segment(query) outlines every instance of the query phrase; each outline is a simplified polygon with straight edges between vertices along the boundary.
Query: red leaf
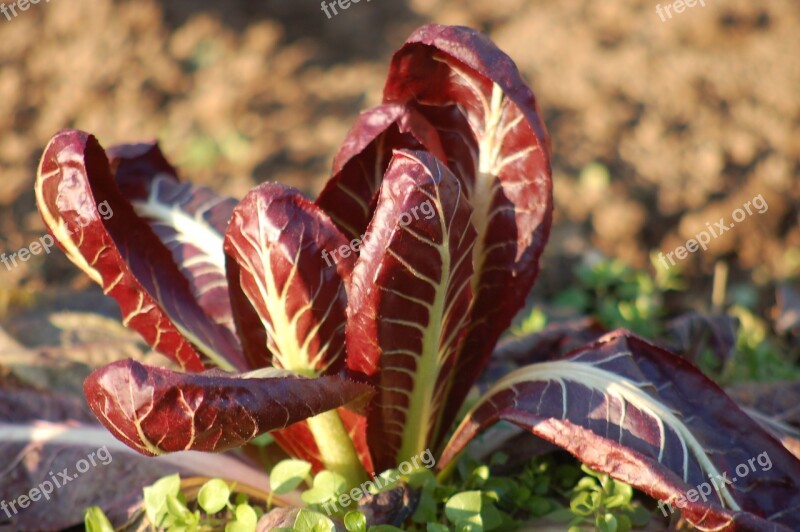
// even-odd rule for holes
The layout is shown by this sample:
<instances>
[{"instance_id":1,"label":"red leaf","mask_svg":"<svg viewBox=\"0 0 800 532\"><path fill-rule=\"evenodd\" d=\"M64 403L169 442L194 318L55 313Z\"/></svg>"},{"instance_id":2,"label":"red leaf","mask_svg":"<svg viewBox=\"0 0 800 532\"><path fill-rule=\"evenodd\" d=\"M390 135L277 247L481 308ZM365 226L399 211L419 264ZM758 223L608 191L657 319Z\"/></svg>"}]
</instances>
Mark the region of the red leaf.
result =
<instances>
[{"instance_id":1,"label":"red leaf","mask_svg":"<svg viewBox=\"0 0 800 532\"><path fill-rule=\"evenodd\" d=\"M378 388L368 420L368 438L377 469L381 471L425 450L431 435L438 427L446 390L466 321L471 294L469 282L472 271L470 256L475 234L469 220L470 210L457 179L441 162L427 152L396 152L384 179L377 206L352 277L347 332L348 367L369 377Z\"/></svg>"},{"instance_id":2,"label":"red leaf","mask_svg":"<svg viewBox=\"0 0 800 532\"><path fill-rule=\"evenodd\" d=\"M94 137L80 131L66 130L56 135L47 146L41 161L36 187L37 203L46 225L69 258L119 303L123 318L123 323L140 333L153 348L171 358L183 368L192 371L202 371L209 361L226 368L244 368L244 362L238 345L225 330L206 315L193 296L188 282L173 261L169 251L122 195L112 177L105 153Z\"/></svg>"},{"instance_id":3,"label":"red leaf","mask_svg":"<svg viewBox=\"0 0 800 532\"><path fill-rule=\"evenodd\" d=\"M618 331L564 358L527 366L504 377L473 407L448 444L437 467L443 468L480 432L501 420L510 422L572 453L582 462L663 501L674 502L678 496L688 497L681 513L700 530L761 530L780 525L796 529L800 526L800 462L744 412L725 393L691 363L626 331ZM703 485L708 486L706 500L686 493ZM714 478L718 491L706 484ZM730 482L717 478L724 473Z\"/></svg>"},{"instance_id":4,"label":"red leaf","mask_svg":"<svg viewBox=\"0 0 800 532\"><path fill-rule=\"evenodd\" d=\"M219 196L208 188L178 182L175 169L169 164L156 143L113 146L107 151L117 184L138 215L148 222L155 233L172 254L173 259L189 282L192 293L208 316L231 332L232 341L237 343L226 276L223 246L224 235L233 211L238 202L234 199Z\"/></svg>"},{"instance_id":5,"label":"red leaf","mask_svg":"<svg viewBox=\"0 0 800 532\"><path fill-rule=\"evenodd\" d=\"M286 427L294 423L349 403L368 394L370 390L368 386L332 376L315 379L298 378L280 370L259 370L253 374L230 374L215 370L198 374L187 374L143 365L130 359L111 364L95 371L85 380L84 391L90 407L98 419L119 439L142 454L154 455L185 450L213 451L217 452L241 446L262 433ZM261 374L271 376L262 379Z\"/></svg>"},{"instance_id":6,"label":"red leaf","mask_svg":"<svg viewBox=\"0 0 800 532\"><path fill-rule=\"evenodd\" d=\"M348 242L325 214L296 191L277 184L263 184L250 192L235 210L225 239L225 251L235 264L230 281L232 286L240 287L243 295L234 295L233 303L238 306L239 328L246 332L245 325L253 326L257 315L266 334L267 345L256 346L254 342L245 342L245 348L259 350L247 352L252 365L263 365L269 361L275 366L310 376L335 373L344 365L345 309L347 304L346 281L350 275L354 260L351 255L337 259L333 251L348 247Z\"/></svg>"},{"instance_id":7,"label":"red leaf","mask_svg":"<svg viewBox=\"0 0 800 532\"><path fill-rule=\"evenodd\" d=\"M465 168L470 162L477 167L459 176L467 184L466 192L473 206L472 221L478 234L473 253L475 298L470 315L470 327L460 355L446 416L452 418L488 360L501 333L509 326L514 315L522 307L538 273L538 262L548 237L551 223L552 193L549 141L534 95L524 82L512 60L483 35L469 28L431 24L417 30L393 57L384 92L384 101L414 105L435 127L450 131L449 136L439 132L446 150L460 149L460 155L448 153L450 159L461 159ZM474 142L449 142L457 137L453 130L459 131L461 140L472 136ZM464 162L470 145L477 148L477 155ZM453 118L456 109L464 115L460 121Z\"/></svg>"},{"instance_id":8,"label":"red leaf","mask_svg":"<svg viewBox=\"0 0 800 532\"><path fill-rule=\"evenodd\" d=\"M389 104L379 106L362 113L348 134L334 160L333 174L315 203L329 214L348 239L358 238L366 229L375 207L375 199L382 180L395 149L426 149L445 161L445 156L436 131L428 121L419 113L402 105Z\"/></svg>"}]
</instances>

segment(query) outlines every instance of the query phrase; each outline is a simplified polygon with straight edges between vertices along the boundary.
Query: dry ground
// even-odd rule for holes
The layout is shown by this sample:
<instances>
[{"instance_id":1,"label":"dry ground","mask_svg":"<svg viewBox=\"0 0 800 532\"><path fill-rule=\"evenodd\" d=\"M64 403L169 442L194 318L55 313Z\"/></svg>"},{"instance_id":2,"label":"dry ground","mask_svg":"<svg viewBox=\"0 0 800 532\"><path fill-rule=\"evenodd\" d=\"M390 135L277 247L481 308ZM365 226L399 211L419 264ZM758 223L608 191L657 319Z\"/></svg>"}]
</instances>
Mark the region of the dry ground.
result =
<instances>
[{"instance_id":1,"label":"dry ground","mask_svg":"<svg viewBox=\"0 0 800 532\"><path fill-rule=\"evenodd\" d=\"M156 1L54 0L34 5L9 22L0 16L0 250L14 251L42 235L44 228L34 208L32 186L38 158L49 137L64 126L93 131L104 144L157 138L186 177L237 197L262 180L279 180L315 194L326 177L334 152L358 112L378 102L389 55L416 26L428 21L467 24L486 31L514 58L540 99L553 140L557 219L544 273L557 282L558 263L595 250L646 267L650 250L668 251L760 193L770 205L767 213L753 216L685 262L686 272L704 292L715 260L729 260L738 280L761 285L799 273L800 264L799 206L800 127L800 5L794 0L709 0L662 23L653 0L428 0L360 2L328 21L315 0ZM32 260L9 272L0 266L0 313L68 289L81 289L87 284L58 252Z\"/></svg>"}]
</instances>

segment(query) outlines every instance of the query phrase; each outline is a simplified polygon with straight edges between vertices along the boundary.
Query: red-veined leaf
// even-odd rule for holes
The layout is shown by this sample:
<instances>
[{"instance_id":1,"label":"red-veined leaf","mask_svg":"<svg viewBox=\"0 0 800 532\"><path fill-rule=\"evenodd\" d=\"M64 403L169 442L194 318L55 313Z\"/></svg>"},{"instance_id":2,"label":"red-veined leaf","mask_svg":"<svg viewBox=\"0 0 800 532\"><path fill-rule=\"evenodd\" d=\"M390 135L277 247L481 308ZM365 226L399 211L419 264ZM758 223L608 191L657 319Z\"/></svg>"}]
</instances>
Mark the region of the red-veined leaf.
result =
<instances>
[{"instance_id":1,"label":"red-veined leaf","mask_svg":"<svg viewBox=\"0 0 800 532\"><path fill-rule=\"evenodd\" d=\"M277 184L263 184L250 192L235 210L226 236L225 249L228 256L228 274L235 314L248 357L255 366L269 364L308 376L336 374L344 366L347 289L355 258L351 244L322 210L294 190ZM345 459L369 465L369 454L363 441L355 439L352 446L345 442L337 449L329 439L328 430L335 430L344 440L358 425L346 424L341 414L300 423L276 434L276 438L290 454L307 459L318 468L323 465L329 469L344 465L339 450L346 455Z\"/></svg>"},{"instance_id":2,"label":"red-veined leaf","mask_svg":"<svg viewBox=\"0 0 800 532\"><path fill-rule=\"evenodd\" d=\"M352 277L347 332L348 367L369 377L378 389L367 422L368 438L377 470L381 471L426 450L432 432L438 428L446 385L463 332L470 300L471 254L476 232L471 226L469 205L455 176L438 160L427 152L396 152L383 181L375 214L370 224Z\"/></svg>"},{"instance_id":3,"label":"red-veined leaf","mask_svg":"<svg viewBox=\"0 0 800 532\"><path fill-rule=\"evenodd\" d=\"M215 321L235 333L226 276L223 246L225 230L238 200L219 196L208 188L178 182L175 169L169 164L156 143L113 146L107 150L111 168L121 192L132 205L139 216L148 222L155 233L170 251L174 260L190 284L192 291L200 306Z\"/></svg>"},{"instance_id":4,"label":"red-veined leaf","mask_svg":"<svg viewBox=\"0 0 800 532\"><path fill-rule=\"evenodd\" d=\"M113 179L105 153L95 138L84 132L65 130L54 137L48 145L41 160L36 186L37 205L46 225L67 256L120 305L124 324L140 333L153 348L176 361L182 368L192 371L202 371L209 360L220 367L228 369L244 368L244 361L238 345L227 331L209 318L195 300L188 283L175 264L169 251L123 196Z\"/></svg>"},{"instance_id":5,"label":"red-veined leaf","mask_svg":"<svg viewBox=\"0 0 800 532\"><path fill-rule=\"evenodd\" d=\"M225 251L234 263L236 275L230 284L238 286L246 298L233 296L234 305L243 305L242 314L252 326L254 313L259 317L266 334L267 346L246 346L259 348L259 352L247 354L251 360L263 363L269 361L275 366L310 376L337 372L344 365L345 313L347 302L346 283L352 270L354 259L353 255L342 256L341 250L349 248L349 243L325 214L297 191L277 184L268 183L255 187L235 209L225 240Z\"/></svg>"},{"instance_id":6,"label":"red-veined leaf","mask_svg":"<svg viewBox=\"0 0 800 532\"><path fill-rule=\"evenodd\" d=\"M800 462L744 412L725 393L688 361L624 331L617 331L561 359L527 366L504 377L473 407L448 444L438 465L445 468L475 435L500 420L511 422L566 450L591 467L631 485L657 499L672 503L680 496L687 496L682 512L691 523L702 530L758 530L800 527ZM719 490L710 489L705 501L696 495L688 497L689 490L696 489L711 478L716 480Z\"/></svg>"},{"instance_id":7,"label":"red-veined leaf","mask_svg":"<svg viewBox=\"0 0 800 532\"><path fill-rule=\"evenodd\" d=\"M310 379L282 370L268 368L245 374L230 374L216 370L195 374L180 373L161 368L149 367L131 360L117 362L97 370L86 379L84 390L89 406L100 421L116 437L142 454L154 455L185 450L222 451L240 446L262 433L284 428L294 423L336 408L363 397L370 392L369 386L332 376Z\"/></svg>"},{"instance_id":8,"label":"red-veined leaf","mask_svg":"<svg viewBox=\"0 0 800 532\"><path fill-rule=\"evenodd\" d=\"M385 104L363 112L349 132L334 160L332 176L316 200L316 204L329 214L348 239L358 238L366 229L375 207L375 198L387 167L395 149L425 149L444 160L445 155L436 132L428 121L417 112L403 105Z\"/></svg>"},{"instance_id":9,"label":"red-veined leaf","mask_svg":"<svg viewBox=\"0 0 800 532\"><path fill-rule=\"evenodd\" d=\"M39 500L32 499L26 508L6 506L10 515L0 511L0 528L18 530L62 530L83 523L83 512L88 505L100 505L115 525L120 526L128 522L141 507L143 487L168 474L178 472L183 476L218 477L264 491L270 482L264 470L234 455L187 452L153 458L143 456L117 440L102 426L97 423L83 400L15 384L0 376L0 455L4 458L0 476L0 501L13 501L35 488L39 490ZM300 498L288 494L275 496L280 503L297 504Z\"/></svg>"},{"instance_id":10,"label":"red-veined leaf","mask_svg":"<svg viewBox=\"0 0 800 532\"><path fill-rule=\"evenodd\" d=\"M449 135L439 134L447 140L455 138L460 123L451 116L456 109L462 113L460 143L444 142L444 148L476 146L478 155L465 161L466 153L449 157L478 165L470 173L465 169L460 177L467 185L465 191L473 206L472 222L478 233L473 252L474 273L472 286L475 297L470 314L469 330L458 357L457 376L448 400L446 417L452 418L486 363L498 338L524 303L538 273L538 262L549 234L552 212L552 190L549 141L534 95L524 82L512 60L483 35L470 28L430 24L417 30L394 56L384 91L384 102L414 105L436 127L451 131ZM475 143L465 141L471 135Z\"/></svg>"}]
</instances>

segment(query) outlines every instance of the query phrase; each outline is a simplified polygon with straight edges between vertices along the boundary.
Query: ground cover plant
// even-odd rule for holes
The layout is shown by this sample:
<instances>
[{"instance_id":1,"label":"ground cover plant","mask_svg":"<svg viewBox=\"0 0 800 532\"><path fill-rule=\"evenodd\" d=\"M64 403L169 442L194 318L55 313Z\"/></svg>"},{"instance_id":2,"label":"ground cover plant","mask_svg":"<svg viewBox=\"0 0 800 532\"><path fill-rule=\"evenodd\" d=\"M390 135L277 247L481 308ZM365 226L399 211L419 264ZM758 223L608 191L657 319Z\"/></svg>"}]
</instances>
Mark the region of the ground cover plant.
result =
<instances>
[{"instance_id":1,"label":"ground cover plant","mask_svg":"<svg viewBox=\"0 0 800 532\"><path fill-rule=\"evenodd\" d=\"M259 518L277 528L328 529L334 525L320 511L331 496L359 493L382 512L334 510L350 531L374 525L469 530L511 529L521 507L533 517L557 514L559 509L542 497L541 484L558 483L569 506L569 526L594 526L614 530L645 525L640 505L632 503L632 488L674 505L691 525L706 530L796 529L800 524L800 463L773 434L760 426L689 360L624 329L604 333L602 323L574 334L587 340L563 353L554 345L572 340L569 331L546 352L516 345L515 368L487 386L453 427L469 394L489 364L498 341L524 304L539 271L539 261L550 232L552 209L550 143L534 97L511 60L482 35L468 28L428 25L417 30L391 60L383 104L361 115L336 156L330 181L314 203L282 184L261 184L239 202L178 180L178 173L154 144L123 145L104 150L92 135L71 129L57 134L44 151L36 186L38 208L52 235L74 263L119 303L125 325L139 332L152 347L171 359L175 368L150 367L128 359L96 370L85 382L85 397L98 420L117 438L143 455L159 455L186 450L220 452L236 449L267 433L294 459L272 475L273 491L293 490L315 473L301 499L308 508L262 515L221 480L202 486L191 509L177 477L167 477L144 495L150 521L161 526L190 529L219 526L213 515L225 511L231 529L252 529ZM468 444L500 422L511 423L579 459L584 469L538 457L527 462L518 477L490 475L490 467L506 461L501 454L482 465L462 455ZM719 478L764 454L772 466L718 486L703 498L686 496L710 478ZM384 493L401 494L392 514L368 486L378 475L406 481L401 486L389 481ZM648 311L635 305L624 312L638 312L636 326L647 330ZM109 526L95 509L86 521L100 529ZM435 458L437 475L419 464L426 452ZM99 204L109 205L115 215L105 220L95 212Z\"/></svg>"}]
</instances>

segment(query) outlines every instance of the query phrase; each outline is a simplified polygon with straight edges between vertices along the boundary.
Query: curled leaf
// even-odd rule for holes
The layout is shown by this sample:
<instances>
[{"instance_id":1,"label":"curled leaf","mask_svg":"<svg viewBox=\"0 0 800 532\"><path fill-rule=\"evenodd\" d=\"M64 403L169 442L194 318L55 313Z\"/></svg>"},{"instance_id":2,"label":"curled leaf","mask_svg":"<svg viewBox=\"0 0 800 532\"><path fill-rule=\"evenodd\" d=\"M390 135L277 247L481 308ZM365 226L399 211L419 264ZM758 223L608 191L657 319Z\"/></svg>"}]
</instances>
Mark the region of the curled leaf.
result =
<instances>
[{"instance_id":1,"label":"curled leaf","mask_svg":"<svg viewBox=\"0 0 800 532\"><path fill-rule=\"evenodd\" d=\"M198 374L188 374L147 366L128 360L115 363L94 371L85 382L84 391L90 407L97 418L119 439L142 454L154 455L185 450L222 451L240 446L262 433L286 427L294 423L349 403L369 393L369 386L331 376L317 379L296 378L283 371L261 371L262 377L246 374L229 374L216 370Z\"/></svg>"},{"instance_id":2,"label":"curled leaf","mask_svg":"<svg viewBox=\"0 0 800 532\"><path fill-rule=\"evenodd\" d=\"M136 213L129 201L122 195L113 178L105 152L93 136L74 130L64 130L50 141L41 160L36 186L37 203L46 225L67 256L120 305L124 324L140 333L153 348L171 358L186 370L201 371L209 364L228 369L244 369L244 361L238 345L226 329L213 321L198 304L186 278L182 275L170 252L153 231Z\"/></svg>"},{"instance_id":3,"label":"curled leaf","mask_svg":"<svg viewBox=\"0 0 800 532\"><path fill-rule=\"evenodd\" d=\"M425 149L444 161L445 155L435 129L420 113L411 108L397 104L384 104L362 113L348 134L334 161L332 176L318 197L316 204L329 214L348 239L358 238L366 229L372 216L381 182L395 150L405 149L414 150Z\"/></svg>"},{"instance_id":4,"label":"curled leaf","mask_svg":"<svg viewBox=\"0 0 800 532\"><path fill-rule=\"evenodd\" d=\"M566 450L593 469L608 474L660 500L677 507L693 525L703 530L740 529L749 530L800 526L800 462L775 439L750 418L714 383L704 376L692 364L623 330L578 350L563 359L527 366L504 377L473 407L449 443L438 465L444 468L477 433L501 420L509 421ZM703 485L704 497L696 495Z\"/></svg>"}]
</instances>

